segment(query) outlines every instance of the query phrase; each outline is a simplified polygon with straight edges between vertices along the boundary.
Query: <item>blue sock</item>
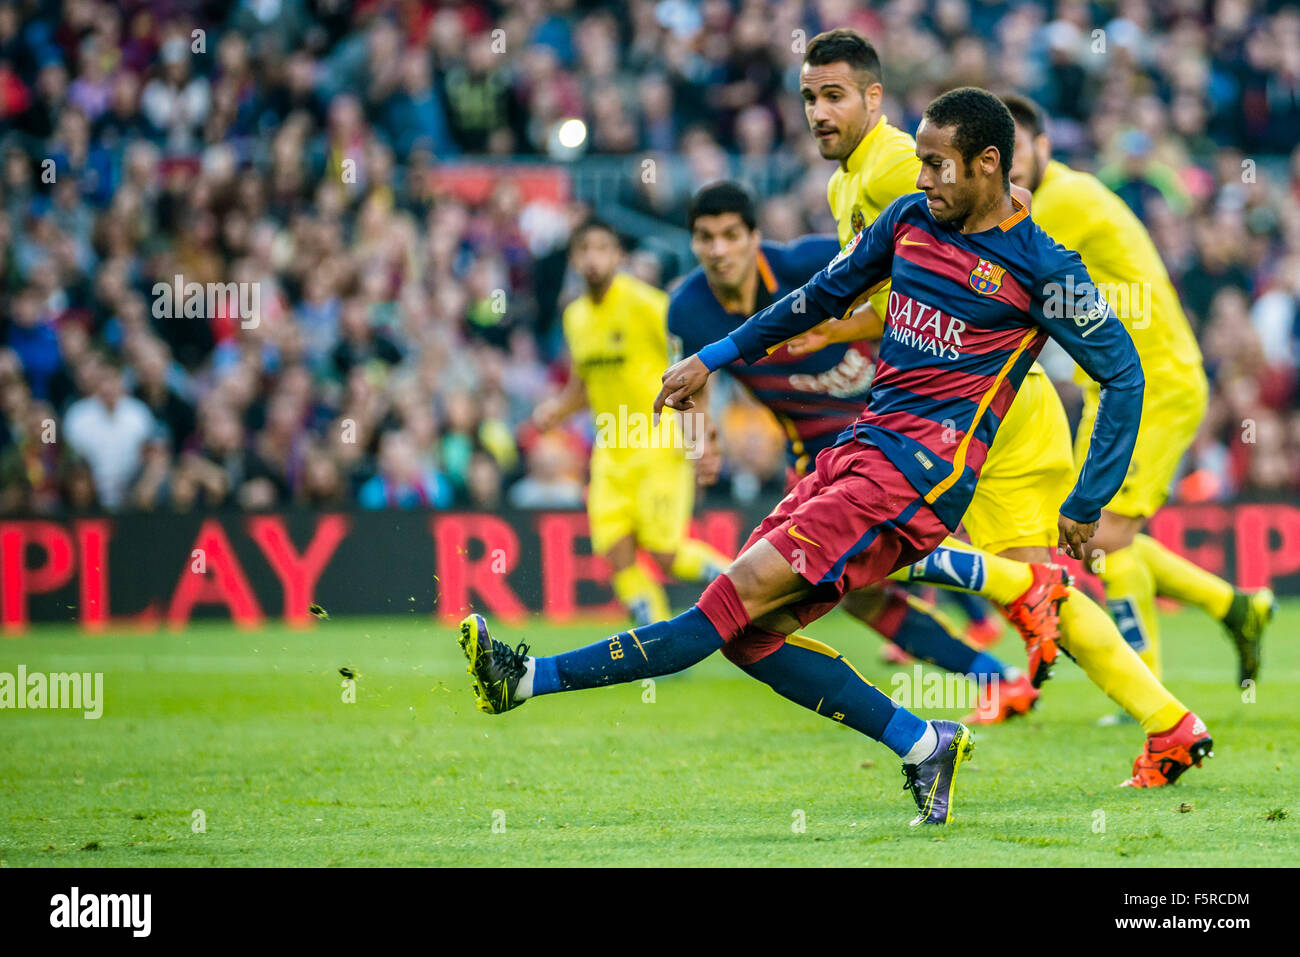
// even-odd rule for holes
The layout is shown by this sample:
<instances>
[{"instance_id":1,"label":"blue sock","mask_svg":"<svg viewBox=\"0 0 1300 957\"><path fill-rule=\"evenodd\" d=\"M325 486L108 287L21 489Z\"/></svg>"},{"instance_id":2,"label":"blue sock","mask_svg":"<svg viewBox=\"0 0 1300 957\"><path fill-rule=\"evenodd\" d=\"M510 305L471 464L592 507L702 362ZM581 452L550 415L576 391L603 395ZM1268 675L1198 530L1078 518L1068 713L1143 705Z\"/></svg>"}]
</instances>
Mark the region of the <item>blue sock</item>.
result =
<instances>
[{"instance_id":1,"label":"blue sock","mask_svg":"<svg viewBox=\"0 0 1300 957\"><path fill-rule=\"evenodd\" d=\"M915 602L909 602L906 611L900 619L892 615L889 622L879 622L873 626L888 638L914 657L955 673L1000 678L1006 677L1006 666L994 656L976 649L957 638L933 610L925 606L918 607Z\"/></svg>"},{"instance_id":2,"label":"blue sock","mask_svg":"<svg viewBox=\"0 0 1300 957\"><path fill-rule=\"evenodd\" d=\"M931 553L910 567L908 581L913 582L919 581L944 586L955 586L959 588L977 592L984 587L986 572L982 553L961 550L940 546Z\"/></svg>"},{"instance_id":3,"label":"blue sock","mask_svg":"<svg viewBox=\"0 0 1300 957\"><path fill-rule=\"evenodd\" d=\"M534 658L533 696L596 687L670 674L692 666L722 647L724 641L697 605L673 619L619 633L607 639L560 655Z\"/></svg>"},{"instance_id":4,"label":"blue sock","mask_svg":"<svg viewBox=\"0 0 1300 957\"><path fill-rule=\"evenodd\" d=\"M951 591L946 593L961 609L971 623L981 623L989 617L989 608L987 603L977 595L962 591Z\"/></svg>"},{"instance_id":5,"label":"blue sock","mask_svg":"<svg viewBox=\"0 0 1300 957\"><path fill-rule=\"evenodd\" d=\"M993 679L1007 679L1007 668L1000 660L986 652L977 653L972 661L966 674Z\"/></svg>"},{"instance_id":6,"label":"blue sock","mask_svg":"<svg viewBox=\"0 0 1300 957\"><path fill-rule=\"evenodd\" d=\"M882 743L900 757L905 757L914 745L920 740L926 729L927 722L905 709L899 708L888 723L880 739Z\"/></svg>"},{"instance_id":7,"label":"blue sock","mask_svg":"<svg viewBox=\"0 0 1300 957\"><path fill-rule=\"evenodd\" d=\"M787 641L774 652L758 661L743 667L747 673L770 686L779 694L811 710L843 723L884 744L902 756L919 740L926 728L926 722L902 708L859 675L843 657L826 646L818 644L823 650L816 650Z\"/></svg>"}]
</instances>

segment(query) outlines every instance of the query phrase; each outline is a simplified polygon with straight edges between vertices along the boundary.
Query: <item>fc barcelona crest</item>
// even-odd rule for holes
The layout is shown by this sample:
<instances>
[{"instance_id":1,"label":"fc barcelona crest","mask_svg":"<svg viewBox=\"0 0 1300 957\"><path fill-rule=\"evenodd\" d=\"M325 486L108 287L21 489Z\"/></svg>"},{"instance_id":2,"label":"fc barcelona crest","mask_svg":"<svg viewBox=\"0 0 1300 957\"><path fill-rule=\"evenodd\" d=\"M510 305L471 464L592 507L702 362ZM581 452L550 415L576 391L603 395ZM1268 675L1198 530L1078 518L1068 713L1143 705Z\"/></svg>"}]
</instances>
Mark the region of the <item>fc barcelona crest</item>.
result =
<instances>
[{"instance_id":1,"label":"fc barcelona crest","mask_svg":"<svg viewBox=\"0 0 1300 957\"><path fill-rule=\"evenodd\" d=\"M851 227L854 233L862 232L866 225L864 216L860 208L854 207L850 219Z\"/></svg>"},{"instance_id":2,"label":"fc barcelona crest","mask_svg":"<svg viewBox=\"0 0 1300 957\"><path fill-rule=\"evenodd\" d=\"M975 268L969 274L969 285L973 290L982 295L992 295L998 291L1002 283L1002 279L1006 271L1005 267L994 264L984 259L979 259Z\"/></svg>"}]
</instances>

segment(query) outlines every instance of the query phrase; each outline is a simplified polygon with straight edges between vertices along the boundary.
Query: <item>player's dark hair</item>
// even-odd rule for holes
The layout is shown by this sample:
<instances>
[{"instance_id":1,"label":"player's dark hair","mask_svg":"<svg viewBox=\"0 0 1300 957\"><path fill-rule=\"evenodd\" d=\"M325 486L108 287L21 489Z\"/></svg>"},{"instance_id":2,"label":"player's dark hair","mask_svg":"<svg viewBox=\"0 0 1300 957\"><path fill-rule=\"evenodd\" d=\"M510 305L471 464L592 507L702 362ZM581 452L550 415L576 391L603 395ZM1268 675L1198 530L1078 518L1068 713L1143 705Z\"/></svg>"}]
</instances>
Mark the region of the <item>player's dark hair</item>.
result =
<instances>
[{"instance_id":1,"label":"player's dark hair","mask_svg":"<svg viewBox=\"0 0 1300 957\"><path fill-rule=\"evenodd\" d=\"M1046 122L1044 113L1040 106L1028 97L1016 94L1011 94L1001 98L1011 114L1015 123L1030 133L1031 137L1036 137L1046 131Z\"/></svg>"},{"instance_id":2,"label":"player's dark hair","mask_svg":"<svg viewBox=\"0 0 1300 957\"><path fill-rule=\"evenodd\" d=\"M572 232L569 240L568 249L571 254L573 249L586 234L594 230L606 231L620 248L624 248L622 240L615 228L606 221L593 217L589 217L581 222Z\"/></svg>"},{"instance_id":3,"label":"player's dark hair","mask_svg":"<svg viewBox=\"0 0 1300 957\"><path fill-rule=\"evenodd\" d=\"M998 148L1004 185L1008 185L1014 150L1015 124L1010 111L999 98L986 90L974 87L962 87L947 92L934 99L926 108L923 114L926 121L939 128L954 128L953 144L963 158L968 171L971 163L977 155L990 146Z\"/></svg>"},{"instance_id":4,"label":"player's dark hair","mask_svg":"<svg viewBox=\"0 0 1300 957\"><path fill-rule=\"evenodd\" d=\"M738 214L749 230L755 229L757 224L756 206L753 197L745 187L733 181L720 181L706 185L698 190L691 199L688 214L688 228L693 231L696 220L702 216L711 216L733 213Z\"/></svg>"},{"instance_id":5,"label":"player's dark hair","mask_svg":"<svg viewBox=\"0 0 1300 957\"><path fill-rule=\"evenodd\" d=\"M871 79L864 86L884 82L881 61L873 44L857 31L846 28L838 28L817 34L809 43L803 59L804 64L812 66L824 66L840 62L846 63L854 72L866 72Z\"/></svg>"}]
</instances>

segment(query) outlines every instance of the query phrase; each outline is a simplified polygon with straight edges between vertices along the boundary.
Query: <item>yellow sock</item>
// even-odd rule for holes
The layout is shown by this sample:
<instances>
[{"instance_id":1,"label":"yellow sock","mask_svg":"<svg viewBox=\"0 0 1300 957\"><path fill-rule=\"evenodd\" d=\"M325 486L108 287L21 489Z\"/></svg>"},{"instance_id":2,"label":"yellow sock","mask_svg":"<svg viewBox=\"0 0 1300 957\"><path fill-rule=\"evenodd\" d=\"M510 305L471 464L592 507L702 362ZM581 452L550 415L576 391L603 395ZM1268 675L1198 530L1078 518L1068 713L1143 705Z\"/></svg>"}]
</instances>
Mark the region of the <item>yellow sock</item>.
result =
<instances>
[{"instance_id":1,"label":"yellow sock","mask_svg":"<svg viewBox=\"0 0 1300 957\"><path fill-rule=\"evenodd\" d=\"M1157 593L1203 610L1214 619L1221 620L1226 616L1235 594L1233 585L1180 556L1147 535L1137 535L1133 546L1140 558L1149 568L1154 578Z\"/></svg>"},{"instance_id":2,"label":"yellow sock","mask_svg":"<svg viewBox=\"0 0 1300 957\"><path fill-rule=\"evenodd\" d=\"M1060 607L1060 646L1071 654L1093 683L1139 722L1146 733L1157 733L1172 728L1188 709L1169 692L1124 639L1113 621L1098 605L1073 586Z\"/></svg>"},{"instance_id":3,"label":"yellow sock","mask_svg":"<svg viewBox=\"0 0 1300 957\"><path fill-rule=\"evenodd\" d=\"M979 594L997 604L1005 606L1021 596L1032 585L1032 572L1030 564L1001 557L981 550L954 537L947 537L939 547L970 554L978 555L983 559L984 578L981 588L962 587L954 578L919 571L924 562L894 571L889 577L897 581L923 581Z\"/></svg>"},{"instance_id":4,"label":"yellow sock","mask_svg":"<svg viewBox=\"0 0 1300 957\"><path fill-rule=\"evenodd\" d=\"M624 605L639 626L665 620L671 616L666 594L662 586L650 577L648 573L636 563L615 573L612 579L613 590L618 598Z\"/></svg>"},{"instance_id":5,"label":"yellow sock","mask_svg":"<svg viewBox=\"0 0 1300 957\"><path fill-rule=\"evenodd\" d=\"M683 581L704 581L711 580L724 571L730 564L730 560L715 548L700 540L685 538L678 547L670 570L674 576Z\"/></svg>"},{"instance_id":6,"label":"yellow sock","mask_svg":"<svg viewBox=\"0 0 1300 957\"><path fill-rule=\"evenodd\" d=\"M1105 587L1108 608L1123 638L1138 654L1157 677L1161 675L1160 641L1159 628L1155 605L1156 588L1152 572L1133 547L1128 547L1094 558L1095 571Z\"/></svg>"}]
</instances>

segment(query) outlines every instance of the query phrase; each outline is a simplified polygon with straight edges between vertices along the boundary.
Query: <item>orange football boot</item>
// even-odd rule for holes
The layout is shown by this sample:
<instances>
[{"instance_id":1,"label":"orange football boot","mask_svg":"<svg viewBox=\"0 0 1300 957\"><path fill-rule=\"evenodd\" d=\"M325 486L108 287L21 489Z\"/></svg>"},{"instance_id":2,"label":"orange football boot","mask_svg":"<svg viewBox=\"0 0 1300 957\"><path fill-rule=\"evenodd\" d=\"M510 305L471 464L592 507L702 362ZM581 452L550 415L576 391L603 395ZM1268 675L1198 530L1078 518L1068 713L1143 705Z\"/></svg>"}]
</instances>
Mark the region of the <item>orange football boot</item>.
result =
<instances>
[{"instance_id":1,"label":"orange football boot","mask_svg":"<svg viewBox=\"0 0 1300 957\"><path fill-rule=\"evenodd\" d=\"M981 649L985 649L996 643L1001 636L1002 627L995 617L990 616L980 621L968 623L965 635L968 642Z\"/></svg>"},{"instance_id":2,"label":"orange football boot","mask_svg":"<svg viewBox=\"0 0 1300 957\"><path fill-rule=\"evenodd\" d=\"M1017 629L1025 643L1028 656L1028 671L1032 686L1038 688L1050 675L1050 668L1058 656L1057 640L1059 636L1059 604L1067 595L1071 580L1068 571L1062 566L1050 563L1035 563L1031 565L1033 580L1026 592L1005 607L1002 612Z\"/></svg>"},{"instance_id":3,"label":"orange football boot","mask_svg":"<svg viewBox=\"0 0 1300 957\"><path fill-rule=\"evenodd\" d=\"M879 655L883 662L902 666L914 662L912 656L892 640L886 640L881 647Z\"/></svg>"},{"instance_id":4,"label":"orange football boot","mask_svg":"<svg viewBox=\"0 0 1300 957\"><path fill-rule=\"evenodd\" d=\"M1120 786L1143 788L1157 787L1174 784L1183 773L1194 765L1200 767L1204 758L1213 756L1213 741L1204 722L1192 712L1187 712L1177 724L1165 732L1149 735L1144 750L1135 760L1131 777Z\"/></svg>"},{"instance_id":5,"label":"orange football boot","mask_svg":"<svg viewBox=\"0 0 1300 957\"><path fill-rule=\"evenodd\" d=\"M982 686L976 711L962 720L966 725L997 724L1015 716L1026 715L1034 707L1040 695L1039 691L1032 686L1027 675L1022 675L1013 681L1004 679Z\"/></svg>"}]
</instances>

